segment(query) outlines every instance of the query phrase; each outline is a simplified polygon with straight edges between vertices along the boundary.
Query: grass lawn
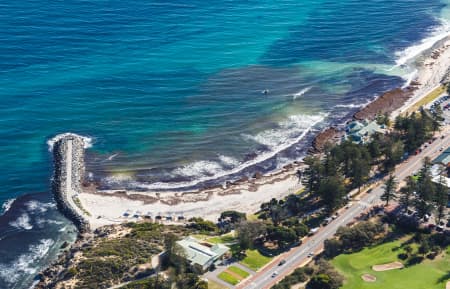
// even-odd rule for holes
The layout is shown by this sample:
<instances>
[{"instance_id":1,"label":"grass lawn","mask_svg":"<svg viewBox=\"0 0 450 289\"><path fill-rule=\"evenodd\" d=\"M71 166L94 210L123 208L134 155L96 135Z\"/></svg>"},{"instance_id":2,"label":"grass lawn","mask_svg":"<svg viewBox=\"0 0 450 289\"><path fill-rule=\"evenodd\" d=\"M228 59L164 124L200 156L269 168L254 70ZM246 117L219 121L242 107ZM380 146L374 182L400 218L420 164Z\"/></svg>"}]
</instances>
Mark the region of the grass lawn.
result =
<instances>
[{"instance_id":1,"label":"grass lawn","mask_svg":"<svg viewBox=\"0 0 450 289\"><path fill-rule=\"evenodd\" d=\"M235 285L250 275L249 273L235 266L230 266L224 271L219 274L218 277L219 278L224 281L230 284Z\"/></svg>"},{"instance_id":2,"label":"grass lawn","mask_svg":"<svg viewBox=\"0 0 450 289\"><path fill-rule=\"evenodd\" d=\"M420 107L425 105L431 102L441 95L443 93L446 91L446 86L440 86L431 92L426 96L417 102L406 111L409 113L411 113L418 110Z\"/></svg>"},{"instance_id":3,"label":"grass lawn","mask_svg":"<svg viewBox=\"0 0 450 289\"><path fill-rule=\"evenodd\" d=\"M232 275L226 271L222 271L217 277L222 280L232 285L235 285L239 283L242 279L238 279L236 276Z\"/></svg>"},{"instance_id":4,"label":"grass lawn","mask_svg":"<svg viewBox=\"0 0 450 289\"><path fill-rule=\"evenodd\" d=\"M397 258L398 254L404 252L400 247L401 241L395 241L371 248L367 248L360 252L352 254L343 254L338 256L332 260L333 265L344 275L346 280L342 289L351 289L355 288L362 289L383 289L387 288L392 289L444 289L446 282L444 276L449 277L450 260L449 249L445 254L437 257L433 260L425 259L422 263L401 269L397 269L383 272L375 272L370 268L374 265L388 263L396 261L402 261ZM372 283L364 282L361 278L361 274L369 274L376 276L377 280Z\"/></svg>"},{"instance_id":5,"label":"grass lawn","mask_svg":"<svg viewBox=\"0 0 450 289\"><path fill-rule=\"evenodd\" d=\"M234 232L231 232L220 236L216 236L208 238L204 241L206 241L210 243L217 244L222 243L231 243L236 241L236 236L235 238Z\"/></svg>"},{"instance_id":6,"label":"grass lawn","mask_svg":"<svg viewBox=\"0 0 450 289\"><path fill-rule=\"evenodd\" d=\"M256 271L263 267L265 265L272 260L272 258L261 255L258 250L247 250L246 253L246 257L242 260L239 262L243 265L251 269L252 270Z\"/></svg>"},{"instance_id":7,"label":"grass lawn","mask_svg":"<svg viewBox=\"0 0 450 289\"><path fill-rule=\"evenodd\" d=\"M210 280L208 280L208 289L229 289L229 288L215 282Z\"/></svg>"},{"instance_id":8,"label":"grass lawn","mask_svg":"<svg viewBox=\"0 0 450 289\"><path fill-rule=\"evenodd\" d=\"M245 271L238 267L234 266L230 266L227 270L228 270L239 275L243 277L242 279L244 279L250 275L249 273Z\"/></svg>"}]
</instances>

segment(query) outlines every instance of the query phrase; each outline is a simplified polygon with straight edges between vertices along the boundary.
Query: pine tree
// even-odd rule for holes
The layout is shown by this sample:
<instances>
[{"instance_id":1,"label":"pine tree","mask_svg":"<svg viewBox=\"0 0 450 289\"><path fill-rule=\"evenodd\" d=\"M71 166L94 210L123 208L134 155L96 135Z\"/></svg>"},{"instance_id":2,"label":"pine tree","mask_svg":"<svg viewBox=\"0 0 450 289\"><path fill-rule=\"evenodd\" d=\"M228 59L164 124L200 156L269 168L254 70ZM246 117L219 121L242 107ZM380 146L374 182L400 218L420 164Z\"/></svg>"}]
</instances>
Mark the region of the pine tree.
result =
<instances>
[{"instance_id":1,"label":"pine tree","mask_svg":"<svg viewBox=\"0 0 450 289\"><path fill-rule=\"evenodd\" d=\"M403 207L406 212L412 203L413 197L416 190L417 185L415 180L412 176L409 176L406 182L406 186L401 189L400 192L399 202L402 207Z\"/></svg>"},{"instance_id":2,"label":"pine tree","mask_svg":"<svg viewBox=\"0 0 450 289\"><path fill-rule=\"evenodd\" d=\"M419 178L417 184L417 193L415 201L415 207L420 217L424 217L425 214L427 214L430 208L432 200L434 199L435 189L435 185L432 180L431 171L431 162L429 158L425 158L421 169L419 173Z\"/></svg>"},{"instance_id":3,"label":"pine tree","mask_svg":"<svg viewBox=\"0 0 450 289\"><path fill-rule=\"evenodd\" d=\"M394 175L390 174L388 179L385 181L384 188L384 193L380 196L381 200L385 201L387 203L384 205L388 206L390 201L396 199L396 193L397 183L396 179Z\"/></svg>"},{"instance_id":4,"label":"pine tree","mask_svg":"<svg viewBox=\"0 0 450 289\"><path fill-rule=\"evenodd\" d=\"M436 186L435 199L434 201L437 209L437 218L439 223L445 215L445 211L448 201L448 196L449 190L446 185L445 182L444 178L442 174L440 174L439 182Z\"/></svg>"}]
</instances>

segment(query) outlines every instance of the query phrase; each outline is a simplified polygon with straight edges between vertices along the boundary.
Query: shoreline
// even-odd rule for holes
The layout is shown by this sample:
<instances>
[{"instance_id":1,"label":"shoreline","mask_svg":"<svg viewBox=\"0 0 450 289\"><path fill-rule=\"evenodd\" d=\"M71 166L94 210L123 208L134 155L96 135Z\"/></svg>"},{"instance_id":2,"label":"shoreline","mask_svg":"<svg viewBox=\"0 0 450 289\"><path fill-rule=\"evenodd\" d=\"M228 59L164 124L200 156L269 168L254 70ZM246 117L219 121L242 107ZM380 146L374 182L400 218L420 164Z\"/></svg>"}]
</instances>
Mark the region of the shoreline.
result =
<instances>
[{"instance_id":1,"label":"shoreline","mask_svg":"<svg viewBox=\"0 0 450 289\"><path fill-rule=\"evenodd\" d=\"M282 198L301 189L296 173L302 166L301 162L295 161L291 164L284 166L281 170L264 175L257 173L251 178L244 177L237 181L227 183L223 186L218 186L183 192L163 192L128 190L99 190L92 184L84 184L77 195L80 206L74 206L74 210L85 219L93 229L106 225L115 224L137 220L144 217L172 219L180 217L184 219L192 217L202 217L209 220L216 220L220 213L227 210L238 210L248 213L252 213L258 210L261 203L266 202L273 198ZM450 79L450 37L445 37L426 50L410 64L416 65L417 73L407 87L394 89L381 95L354 114L352 119L374 119L378 113L387 113L393 118L405 112L435 89L441 86ZM340 139L343 131L331 126L316 135L308 153L320 153L326 143L330 141L335 142Z\"/></svg>"}]
</instances>

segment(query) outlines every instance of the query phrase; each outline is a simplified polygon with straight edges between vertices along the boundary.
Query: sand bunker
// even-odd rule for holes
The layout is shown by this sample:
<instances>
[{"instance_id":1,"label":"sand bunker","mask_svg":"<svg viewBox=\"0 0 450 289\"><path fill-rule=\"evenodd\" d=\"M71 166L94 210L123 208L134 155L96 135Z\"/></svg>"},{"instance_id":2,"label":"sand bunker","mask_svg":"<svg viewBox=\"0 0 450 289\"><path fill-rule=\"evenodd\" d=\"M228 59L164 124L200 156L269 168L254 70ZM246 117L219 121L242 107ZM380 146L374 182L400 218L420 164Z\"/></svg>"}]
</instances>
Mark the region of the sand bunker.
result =
<instances>
[{"instance_id":1,"label":"sand bunker","mask_svg":"<svg viewBox=\"0 0 450 289\"><path fill-rule=\"evenodd\" d=\"M391 262L393 263L389 263L380 265L376 265L372 266L372 269L375 271L386 271L390 270L403 268L404 266L402 263L398 262Z\"/></svg>"},{"instance_id":2,"label":"sand bunker","mask_svg":"<svg viewBox=\"0 0 450 289\"><path fill-rule=\"evenodd\" d=\"M368 274L364 274L360 277L366 282L375 282L376 280L376 276L375 276Z\"/></svg>"},{"instance_id":3,"label":"sand bunker","mask_svg":"<svg viewBox=\"0 0 450 289\"><path fill-rule=\"evenodd\" d=\"M446 284L446 289L450 289L450 282L449 280Z\"/></svg>"}]
</instances>

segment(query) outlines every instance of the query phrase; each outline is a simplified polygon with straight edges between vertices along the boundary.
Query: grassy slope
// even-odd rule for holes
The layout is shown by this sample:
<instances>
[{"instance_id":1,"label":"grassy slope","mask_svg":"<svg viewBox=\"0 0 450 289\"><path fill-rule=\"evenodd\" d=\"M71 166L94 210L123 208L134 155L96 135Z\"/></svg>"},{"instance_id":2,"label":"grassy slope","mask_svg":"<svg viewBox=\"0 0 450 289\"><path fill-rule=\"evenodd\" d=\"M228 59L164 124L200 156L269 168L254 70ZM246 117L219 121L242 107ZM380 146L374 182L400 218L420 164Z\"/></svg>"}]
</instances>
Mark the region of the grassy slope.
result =
<instances>
[{"instance_id":1,"label":"grassy slope","mask_svg":"<svg viewBox=\"0 0 450 289\"><path fill-rule=\"evenodd\" d=\"M450 271L450 258L449 251L442 257L438 257L434 260L424 260L421 264L398 270L394 270L381 272L376 272L371 269L372 265L388 263L395 261L400 261L396 256L404 250L394 250L400 246L401 241L395 241L361 251L357 253L348 255L343 254L335 258L332 262L335 266L346 277L346 282L342 289L383 289L387 288L392 289L441 289L445 288L445 281L440 279ZM367 273L377 277L377 281L373 283L366 283L360 278L363 273Z\"/></svg>"}]
</instances>

